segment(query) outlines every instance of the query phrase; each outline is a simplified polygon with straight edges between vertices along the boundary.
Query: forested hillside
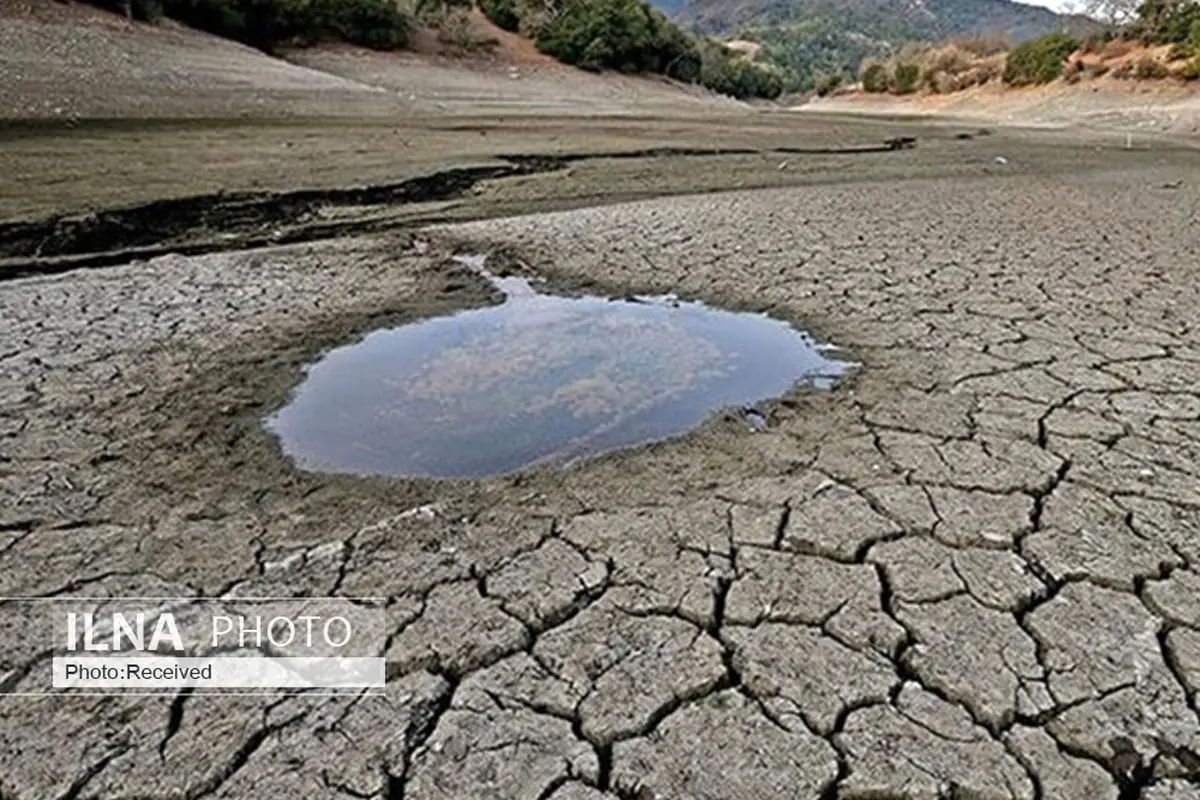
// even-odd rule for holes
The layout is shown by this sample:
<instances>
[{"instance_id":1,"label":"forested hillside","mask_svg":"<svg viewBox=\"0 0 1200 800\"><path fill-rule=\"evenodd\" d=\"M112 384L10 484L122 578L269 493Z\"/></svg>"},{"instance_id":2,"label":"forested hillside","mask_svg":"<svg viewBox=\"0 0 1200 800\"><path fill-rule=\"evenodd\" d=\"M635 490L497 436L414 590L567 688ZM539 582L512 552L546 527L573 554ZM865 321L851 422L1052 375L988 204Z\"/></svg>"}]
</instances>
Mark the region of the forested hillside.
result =
<instances>
[{"instance_id":1,"label":"forested hillside","mask_svg":"<svg viewBox=\"0 0 1200 800\"><path fill-rule=\"evenodd\" d=\"M959 34L990 34L1018 41L1078 24L1043 8L1002 0L693 0L680 9L670 0L663 5L681 25L706 33L755 41L764 45L763 56L792 73L798 88L810 88L821 73L851 76L865 57L890 57L905 43L915 41L938 41Z\"/></svg>"}]
</instances>

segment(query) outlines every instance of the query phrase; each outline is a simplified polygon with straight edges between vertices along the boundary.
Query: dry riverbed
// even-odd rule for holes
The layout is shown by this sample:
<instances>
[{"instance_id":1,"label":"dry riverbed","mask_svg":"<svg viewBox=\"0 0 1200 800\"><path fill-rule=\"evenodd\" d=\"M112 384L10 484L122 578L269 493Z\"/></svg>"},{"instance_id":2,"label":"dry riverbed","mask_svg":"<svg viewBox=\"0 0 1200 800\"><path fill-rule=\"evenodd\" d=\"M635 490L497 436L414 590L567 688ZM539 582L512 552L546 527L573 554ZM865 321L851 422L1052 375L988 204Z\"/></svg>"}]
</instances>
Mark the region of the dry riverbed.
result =
<instances>
[{"instance_id":1,"label":"dry riverbed","mask_svg":"<svg viewBox=\"0 0 1200 800\"><path fill-rule=\"evenodd\" d=\"M781 154L782 136L751 141L752 154L582 161L553 171L494 180L406 227L351 236L14 278L0 287L0 596L342 595L387 597L389 682L381 697L6 698L0 701L0 796L41 797L714 798L835 797L1200 798L1200 330L1197 326L1200 178L1192 153L1164 144L1133 152L1059 135L1009 132L967 140L930 126L916 150L850 156ZM755 432L737 415L718 416L689 436L559 469L485 481L431 482L320 476L292 468L262 426L319 353L381 326L496 301L486 284L448 256L480 251L563 292L675 292L726 307L766 310L844 348L861 367L832 393L797 393L763 406L769 425ZM10 692L44 683L45 656L25 651L0 664L0 680ZM721 188L738 190L549 212L558 207ZM871 122L851 142L878 142L887 123Z\"/></svg>"}]
</instances>

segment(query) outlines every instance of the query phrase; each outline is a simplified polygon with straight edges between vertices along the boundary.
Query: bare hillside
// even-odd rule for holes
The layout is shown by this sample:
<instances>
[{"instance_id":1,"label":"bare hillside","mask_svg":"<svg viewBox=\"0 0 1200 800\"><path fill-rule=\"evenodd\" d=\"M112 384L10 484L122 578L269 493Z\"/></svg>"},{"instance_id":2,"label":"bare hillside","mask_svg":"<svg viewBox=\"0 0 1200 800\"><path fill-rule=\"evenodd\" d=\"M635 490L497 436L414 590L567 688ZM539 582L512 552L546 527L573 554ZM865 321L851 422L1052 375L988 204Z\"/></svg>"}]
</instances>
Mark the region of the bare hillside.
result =
<instances>
[{"instance_id":1,"label":"bare hillside","mask_svg":"<svg viewBox=\"0 0 1200 800\"><path fill-rule=\"evenodd\" d=\"M419 35L411 52L388 53L348 47L326 47L293 51L286 56L293 62L364 84L400 94L401 99L426 111L485 113L544 113L659 114L673 110L693 111L708 107L735 107L741 104L697 87L684 86L656 76L636 76L590 73L560 63L538 51L529 40L502 30L476 11L469 14L470 35L477 45L470 53L447 53L431 34Z\"/></svg>"},{"instance_id":2,"label":"bare hillside","mask_svg":"<svg viewBox=\"0 0 1200 800\"><path fill-rule=\"evenodd\" d=\"M213 116L266 114L391 113L402 107L396 96L267 56L251 48L167 22L159 25L131 24L119 17L80 5L62 6L53 3L7 4L0 8L0 116L13 118Z\"/></svg>"},{"instance_id":3,"label":"bare hillside","mask_svg":"<svg viewBox=\"0 0 1200 800\"><path fill-rule=\"evenodd\" d=\"M269 57L255 49L166 21L156 26L133 22L83 5L0 0L0 118L194 117L391 115L404 112L445 110L595 113L633 113L730 104L722 98L652 79L590 74L552 62L517 37L493 30L500 45L490 58L450 59L433 52L382 53L342 47L301 50L288 54L287 60Z\"/></svg>"}]
</instances>

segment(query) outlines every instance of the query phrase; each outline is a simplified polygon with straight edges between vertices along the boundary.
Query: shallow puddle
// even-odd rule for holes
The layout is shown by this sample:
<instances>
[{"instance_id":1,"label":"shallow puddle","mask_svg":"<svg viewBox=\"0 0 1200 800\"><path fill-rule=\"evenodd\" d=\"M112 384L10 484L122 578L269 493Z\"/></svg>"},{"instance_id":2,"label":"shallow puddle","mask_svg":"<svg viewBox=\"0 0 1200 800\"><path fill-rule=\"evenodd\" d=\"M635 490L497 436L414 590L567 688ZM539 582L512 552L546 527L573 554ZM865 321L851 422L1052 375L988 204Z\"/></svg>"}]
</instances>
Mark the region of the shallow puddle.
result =
<instances>
[{"instance_id":1,"label":"shallow puddle","mask_svg":"<svg viewBox=\"0 0 1200 800\"><path fill-rule=\"evenodd\" d=\"M371 333L359 343L329 352L311 367L289 404L268 420L268 427L279 436L284 451L303 468L325 472L427 477L464 477L502 474L545 461L562 461L677 435L694 427L715 410L731 406L745 407L785 392L801 381L824 388L849 365L831 359L807 335L764 315L724 311L668 297L570 298L538 294L525 279L492 277L475 260L471 263L508 295L505 303ZM749 414L748 427L760 427L761 415Z\"/></svg>"}]
</instances>

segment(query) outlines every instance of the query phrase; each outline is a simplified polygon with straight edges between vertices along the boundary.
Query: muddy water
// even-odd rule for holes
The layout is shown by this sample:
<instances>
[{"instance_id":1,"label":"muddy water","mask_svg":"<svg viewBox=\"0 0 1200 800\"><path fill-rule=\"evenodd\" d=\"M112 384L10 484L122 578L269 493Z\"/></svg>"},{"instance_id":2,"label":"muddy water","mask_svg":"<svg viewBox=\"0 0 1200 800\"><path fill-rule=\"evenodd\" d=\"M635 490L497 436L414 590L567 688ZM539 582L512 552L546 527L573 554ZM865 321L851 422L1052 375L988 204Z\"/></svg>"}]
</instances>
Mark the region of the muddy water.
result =
<instances>
[{"instance_id":1,"label":"muddy water","mask_svg":"<svg viewBox=\"0 0 1200 800\"><path fill-rule=\"evenodd\" d=\"M745 407L785 392L801 381L825 388L847 365L832 359L809 336L765 315L729 312L671 297L571 298L540 294L525 279L491 277L478 261L470 262L508 296L503 304L374 332L357 344L331 351L313 365L287 405L267 421L286 453L302 468L325 472L427 477L464 477L503 474L546 461L565 461L682 434L722 407ZM748 430L762 425L762 416L749 413Z\"/></svg>"}]
</instances>

